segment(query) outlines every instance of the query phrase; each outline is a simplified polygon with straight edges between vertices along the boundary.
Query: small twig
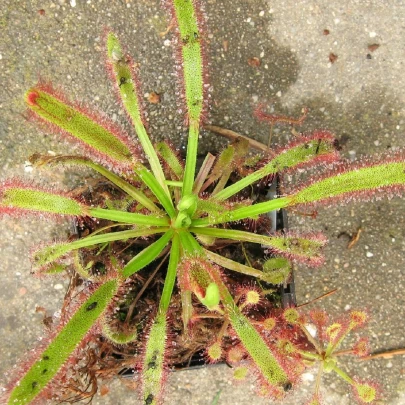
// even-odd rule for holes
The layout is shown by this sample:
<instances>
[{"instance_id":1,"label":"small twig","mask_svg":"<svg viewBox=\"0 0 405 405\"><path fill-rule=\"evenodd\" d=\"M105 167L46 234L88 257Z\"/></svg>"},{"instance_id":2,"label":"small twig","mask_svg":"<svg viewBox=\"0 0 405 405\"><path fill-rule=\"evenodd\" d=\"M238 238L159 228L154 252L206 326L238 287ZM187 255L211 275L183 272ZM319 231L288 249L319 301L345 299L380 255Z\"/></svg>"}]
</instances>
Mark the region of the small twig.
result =
<instances>
[{"instance_id":1,"label":"small twig","mask_svg":"<svg viewBox=\"0 0 405 405\"><path fill-rule=\"evenodd\" d=\"M243 243L244 242L241 242L241 246L243 254L247 262L249 267L253 267L251 263L247 254L246 249Z\"/></svg>"},{"instance_id":2,"label":"small twig","mask_svg":"<svg viewBox=\"0 0 405 405\"><path fill-rule=\"evenodd\" d=\"M268 146L262 143L240 134L230 130L216 126L212 125L205 125L204 128L210 131L214 132L231 140L235 140L239 138L242 138L248 141L251 148L266 152L268 151Z\"/></svg>"},{"instance_id":3,"label":"small twig","mask_svg":"<svg viewBox=\"0 0 405 405\"><path fill-rule=\"evenodd\" d=\"M272 137L274 124L272 121L270 124L269 132L269 136L267 146L268 149L270 149Z\"/></svg>"},{"instance_id":4,"label":"small twig","mask_svg":"<svg viewBox=\"0 0 405 405\"><path fill-rule=\"evenodd\" d=\"M356 245L360 237L361 231L362 233L362 228L358 228L357 232L353 235L347 247L349 249Z\"/></svg>"},{"instance_id":5,"label":"small twig","mask_svg":"<svg viewBox=\"0 0 405 405\"><path fill-rule=\"evenodd\" d=\"M299 308L308 305L319 300L327 297L337 292L337 289L334 289L312 300L298 306L296 307Z\"/></svg>"},{"instance_id":6,"label":"small twig","mask_svg":"<svg viewBox=\"0 0 405 405\"><path fill-rule=\"evenodd\" d=\"M363 357L358 359L358 361L366 361L371 360L377 358L383 358L388 359L393 357L397 355L405 355L405 348L401 348L403 349L397 349L380 353L373 354L369 356Z\"/></svg>"},{"instance_id":7,"label":"small twig","mask_svg":"<svg viewBox=\"0 0 405 405\"><path fill-rule=\"evenodd\" d=\"M175 26L175 24L172 20L168 26L165 31L159 33L160 38L161 37L165 37Z\"/></svg>"}]
</instances>

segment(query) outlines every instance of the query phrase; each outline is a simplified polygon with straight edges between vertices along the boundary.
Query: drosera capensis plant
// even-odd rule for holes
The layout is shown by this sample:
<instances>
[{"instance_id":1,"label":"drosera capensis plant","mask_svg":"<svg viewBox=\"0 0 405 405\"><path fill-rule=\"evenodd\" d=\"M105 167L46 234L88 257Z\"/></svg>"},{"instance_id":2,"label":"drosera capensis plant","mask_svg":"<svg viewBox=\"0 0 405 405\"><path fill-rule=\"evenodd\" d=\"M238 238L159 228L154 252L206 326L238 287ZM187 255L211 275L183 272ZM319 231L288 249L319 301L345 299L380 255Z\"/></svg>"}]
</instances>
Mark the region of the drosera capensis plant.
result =
<instances>
[{"instance_id":1,"label":"drosera capensis plant","mask_svg":"<svg viewBox=\"0 0 405 405\"><path fill-rule=\"evenodd\" d=\"M26 103L33 116L86 148L86 156L32 156L31 161L38 166L71 165L90 168L106 179L115 191L102 204L14 179L4 181L0 190L0 213L13 215L26 212L52 216L67 216L82 222L100 223L88 236L44 246L33 253L33 264L39 276L69 271L78 282L77 294L67 296L69 303L60 323L9 384L1 400L8 404L42 403L47 399L71 402L90 397L97 391L97 373L90 373L84 390L69 391L75 374L90 366L80 368L80 359L108 343L121 348L134 343L136 350L130 359L125 358L125 367L134 367L134 378L139 379L140 395L144 405L162 404L164 383L169 367L168 359L173 348L170 343L174 317L181 319L184 336L193 337L193 330L204 317L221 321L219 331L206 347L206 357L212 362L224 359L235 368L235 378L242 379L249 373L255 375L260 395L281 399L295 385L306 368L319 363L319 371L333 371L354 387L358 400L369 404L379 396L374 384L351 379L337 364L338 350L344 337L355 328L362 312L352 313L350 319L324 328L322 313L309 316L318 329L319 343L308 332L304 315L296 308L281 309L268 304L266 283L275 286L288 280L292 261L317 266L323 263L322 248L327 240L320 234L266 233L267 212L309 205L322 205L403 192L405 184L405 157L400 153L350 165L340 160L332 134L324 130L298 136L283 148L271 149L254 164L246 152L248 145L244 138L231 143L214 159L210 154L197 170L198 142L206 108L207 87L204 70L204 36L201 30L201 14L197 1L168 0L165 5L171 14L175 35L188 137L185 159L178 155L172 146L164 142L153 145L145 128L138 78L131 59L124 51L117 36L110 31L106 36L106 56L108 68L120 100L137 135L137 142L115 125L72 103L50 86L42 83L28 90L25 96ZM323 166L323 175L309 180L307 184L292 187L290 193L271 200L259 199L250 191L260 183L271 183L281 173ZM157 289L158 299L155 310L144 314L148 324L130 324L140 298L163 262L165 266L163 287ZM271 251L274 256L258 264L247 259L239 261L221 253L223 244L253 245L262 250ZM238 286L230 285L230 274L241 274L253 281ZM129 302L131 288L140 279L145 285L136 298ZM312 402L320 401L318 380ZM85 262L82 256L95 251L93 259ZM258 224L256 232L250 231L248 224L253 221ZM123 315L119 309L123 301L129 308ZM254 313L261 306L265 309L259 319ZM124 263L118 248L128 252ZM133 254L130 248L137 241L148 243L139 243ZM145 271L151 273L148 279L142 278Z\"/></svg>"}]
</instances>

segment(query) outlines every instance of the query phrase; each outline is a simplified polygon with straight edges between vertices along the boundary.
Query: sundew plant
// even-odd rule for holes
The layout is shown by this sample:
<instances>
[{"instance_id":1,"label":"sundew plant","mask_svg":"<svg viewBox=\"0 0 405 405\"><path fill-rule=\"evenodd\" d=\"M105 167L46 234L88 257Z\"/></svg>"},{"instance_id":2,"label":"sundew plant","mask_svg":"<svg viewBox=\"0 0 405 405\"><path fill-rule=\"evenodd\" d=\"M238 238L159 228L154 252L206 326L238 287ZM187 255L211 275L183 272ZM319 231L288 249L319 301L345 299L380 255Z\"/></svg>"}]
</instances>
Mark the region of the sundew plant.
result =
<instances>
[{"instance_id":1,"label":"sundew plant","mask_svg":"<svg viewBox=\"0 0 405 405\"><path fill-rule=\"evenodd\" d=\"M28 213L45 217L65 216L82 221L98 221L104 225L84 237L40 247L33 254L33 266L39 276L71 271L82 280L80 292L73 297L64 316L38 348L28 357L3 394L2 403L20 405L50 400L74 402L87 396L66 398L66 389L80 370L80 359L91 344L107 341L119 348L137 341L139 349L125 364L132 367L139 383L141 400L145 405L162 404L164 383L169 367L170 341L174 307L179 311L184 333L193 339L193 329L203 317L221 319L221 329L206 348L207 359L212 362L226 360L235 370L235 378L242 379L249 373L255 376L260 395L281 399L296 384L307 367L317 366L319 372L311 404L320 403L319 383L322 372L334 372L351 386L359 402L372 403L379 395L373 383L352 378L340 368L337 360L343 340L352 331L366 323L367 317L363 311L352 311L346 319L332 322L321 309L305 315L295 308L265 308L260 317L252 315L252 309L263 306L269 291L264 285L278 286L288 280L293 261L316 267L323 263L322 248L327 240L320 234L270 233L259 226L254 233L248 224L264 221L270 211L313 205L322 205L403 193L405 181L405 159L401 152L353 164L342 161L336 149L333 135L326 131L298 135L292 142L255 159L247 154L248 141L240 139L230 144L214 158L210 153L197 169L198 141L207 106L202 14L198 2L190 0L166 0L165 5L170 14L175 33L175 45L181 80L182 100L188 131L187 149L184 160L170 143L164 142L153 144L146 130L139 81L132 59L125 53L117 36L112 32L107 33L105 43L108 69L116 91L136 134L136 141L113 123L67 100L65 96L47 84L40 83L26 92L25 99L32 116L47 124L53 130L85 148L85 155L33 156L31 161L38 166L73 165L92 169L122 193L118 199L107 199L101 204L15 179L4 180L0 189L0 213L13 216ZM125 329L119 326L118 304L128 296L132 283L141 271L152 268L165 257L164 280L154 312L145 314L148 324ZM293 185L290 193L271 200L253 198L251 191L260 183L271 184L282 172L323 167L323 175L310 178L306 184ZM268 255L261 263L241 262L220 253L222 242L254 244ZM96 272L94 261L83 265L80 255L91 249L107 251L108 262L99 264ZM139 240L146 241L133 256L122 262L116 248ZM252 283L231 287L227 275L231 273L238 273L251 278ZM362 338L349 352L361 356L367 352L367 342ZM317 327L317 339L308 332L308 322ZM66 270L70 260L74 270Z\"/></svg>"}]
</instances>

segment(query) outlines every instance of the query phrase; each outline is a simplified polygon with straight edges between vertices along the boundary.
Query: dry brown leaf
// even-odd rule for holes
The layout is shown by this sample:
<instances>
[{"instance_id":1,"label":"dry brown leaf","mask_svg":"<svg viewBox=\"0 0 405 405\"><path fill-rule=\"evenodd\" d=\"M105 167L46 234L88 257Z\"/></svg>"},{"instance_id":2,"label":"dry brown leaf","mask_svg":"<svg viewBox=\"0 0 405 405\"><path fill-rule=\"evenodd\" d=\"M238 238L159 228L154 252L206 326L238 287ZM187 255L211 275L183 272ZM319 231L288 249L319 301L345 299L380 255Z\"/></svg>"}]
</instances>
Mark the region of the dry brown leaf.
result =
<instances>
[{"instance_id":1,"label":"dry brown leaf","mask_svg":"<svg viewBox=\"0 0 405 405\"><path fill-rule=\"evenodd\" d=\"M360 227L355 234L352 237L348 245L348 249L350 249L356 245L360 237L362 230Z\"/></svg>"},{"instance_id":2,"label":"dry brown leaf","mask_svg":"<svg viewBox=\"0 0 405 405\"><path fill-rule=\"evenodd\" d=\"M160 103L160 95L154 92L151 92L148 96L148 101L153 104L157 104Z\"/></svg>"},{"instance_id":3,"label":"dry brown leaf","mask_svg":"<svg viewBox=\"0 0 405 405\"><path fill-rule=\"evenodd\" d=\"M379 48L380 46L381 45L375 43L373 44L368 45L368 50L371 52L373 52Z\"/></svg>"},{"instance_id":4,"label":"dry brown leaf","mask_svg":"<svg viewBox=\"0 0 405 405\"><path fill-rule=\"evenodd\" d=\"M261 63L259 58L255 57L253 57L248 59L248 64L253 67L259 67Z\"/></svg>"},{"instance_id":5,"label":"dry brown leaf","mask_svg":"<svg viewBox=\"0 0 405 405\"><path fill-rule=\"evenodd\" d=\"M335 54L334 53L330 53L329 56L329 60L332 64L335 63L338 58L339 57Z\"/></svg>"}]
</instances>

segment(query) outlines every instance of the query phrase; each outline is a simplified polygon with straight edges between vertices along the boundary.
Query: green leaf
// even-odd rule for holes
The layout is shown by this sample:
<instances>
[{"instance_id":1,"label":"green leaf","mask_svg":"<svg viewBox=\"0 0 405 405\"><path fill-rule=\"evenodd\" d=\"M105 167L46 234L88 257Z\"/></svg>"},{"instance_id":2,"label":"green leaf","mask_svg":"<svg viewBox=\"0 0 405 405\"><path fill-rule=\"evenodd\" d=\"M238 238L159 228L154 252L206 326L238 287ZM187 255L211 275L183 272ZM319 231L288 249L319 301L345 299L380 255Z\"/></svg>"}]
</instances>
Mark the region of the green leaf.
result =
<instances>
[{"instance_id":1,"label":"green leaf","mask_svg":"<svg viewBox=\"0 0 405 405\"><path fill-rule=\"evenodd\" d=\"M229 210L224 207L223 212L218 213L218 211L214 212L214 214L208 213L208 217L196 219L192 220L192 227L199 227L237 221L247 218L255 219L261 214L287 207L291 204L291 197L283 197L256 204L231 210Z\"/></svg>"},{"instance_id":2,"label":"green leaf","mask_svg":"<svg viewBox=\"0 0 405 405\"><path fill-rule=\"evenodd\" d=\"M169 308L170 302L171 297L176 278L177 271L177 267L180 259L180 247L179 236L175 233L173 236L168 267L161 298L159 306L160 310L165 311Z\"/></svg>"},{"instance_id":3,"label":"green leaf","mask_svg":"<svg viewBox=\"0 0 405 405\"><path fill-rule=\"evenodd\" d=\"M135 146L126 143L112 132L78 109L68 105L60 99L46 91L39 88L32 88L26 94L26 101L28 106L33 112L46 121L67 132L78 140L83 142L91 148L97 156L111 163L115 162L116 165L127 167L133 163L133 155L131 151L135 149Z\"/></svg>"},{"instance_id":4,"label":"green leaf","mask_svg":"<svg viewBox=\"0 0 405 405\"><path fill-rule=\"evenodd\" d=\"M227 269L251 276L270 283L271 282L268 278L268 275L264 272L260 270L242 264L215 253L204 249L204 252L208 258L215 263Z\"/></svg>"},{"instance_id":5,"label":"green leaf","mask_svg":"<svg viewBox=\"0 0 405 405\"><path fill-rule=\"evenodd\" d=\"M130 276L136 272L140 270L156 259L169 242L173 236L173 231L171 229L155 242L150 245L130 260L127 264L121 271L122 276L126 278Z\"/></svg>"},{"instance_id":6,"label":"green leaf","mask_svg":"<svg viewBox=\"0 0 405 405\"><path fill-rule=\"evenodd\" d=\"M175 19L179 30L181 49L181 55L183 71L186 103L190 122L199 122L202 114L204 93L203 84L203 61L200 40L201 34L198 25L194 1L173 0Z\"/></svg>"},{"instance_id":7,"label":"green leaf","mask_svg":"<svg viewBox=\"0 0 405 405\"><path fill-rule=\"evenodd\" d=\"M152 226L165 226L169 225L169 220L167 216L160 217L152 214L146 215L141 214L122 211L99 208L95 208L87 207L88 215L97 218L105 219L122 223L129 224L141 225Z\"/></svg>"},{"instance_id":8,"label":"green leaf","mask_svg":"<svg viewBox=\"0 0 405 405\"><path fill-rule=\"evenodd\" d=\"M140 97L136 86L137 80L130 64L130 59L124 55L119 40L113 33L109 33L107 37L107 56L120 93L122 103L133 123L138 136L150 165L152 171L167 197L169 198L170 194L165 182L165 177L156 152L150 140L142 121Z\"/></svg>"},{"instance_id":9,"label":"green leaf","mask_svg":"<svg viewBox=\"0 0 405 405\"><path fill-rule=\"evenodd\" d=\"M86 247L91 247L100 244L121 240L125 240L140 237L144 237L159 233L167 232L168 228L156 228L154 229L146 229L122 231L98 235L93 235L71 242L53 244L40 249L35 252L33 256L34 264L39 267L44 266L58 259L71 251Z\"/></svg>"},{"instance_id":10,"label":"green leaf","mask_svg":"<svg viewBox=\"0 0 405 405\"><path fill-rule=\"evenodd\" d=\"M262 375L265 380L272 386L277 387L282 387L289 382L287 374L270 350L266 343L257 331L245 316L235 307L234 309L229 311L229 316L232 326L255 365Z\"/></svg>"},{"instance_id":11,"label":"green leaf","mask_svg":"<svg viewBox=\"0 0 405 405\"><path fill-rule=\"evenodd\" d=\"M184 170L180 159L176 155L169 145L165 142L160 142L156 145L156 149L161 157L167 164L171 171L178 180L180 180L183 178Z\"/></svg>"},{"instance_id":12,"label":"green leaf","mask_svg":"<svg viewBox=\"0 0 405 405\"><path fill-rule=\"evenodd\" d=\"M220 299L219 289L216 283L211 282L206 289L205 293L205 297L200 299L201 303L205 305L209 310L212 310L219 305Z\"/></svg>"},{"instance_id":13,"label":"green leaf","mask_svg":"<svg viewBox=\"0 0 405 405\"><path fill-rule=\"evenodd\" d=\"M285 258L280 257L276 257L267 260L263 265L263 273L265 273L266 281L267 281L273 284L280 284L284 282L291 272L291 266L289 261Z\"/></svg>"},{"instance_id":14,"label":"green leaf","mask_svg":"<svg viewBox=\"0 0 405 405\"><path fill-rule=\"evenodd\" d=\"M239 339L253 361L256 367L266 382L274 387L278 388L282 387L289 382L287 374L264 340L248 319L240 311L222 280L218 271L214 269L209 273L219 289L221 299L224 305L224 309L231 324Z\"/></svg>"},{"instance_id":15,"label":"green leaf","mask_svg":"<svg viewBox=\"0 0 405 405\"><path fill-rule=\"evenodd\" d=\"M88 212L84 206L74 199L63 195L23 185L15 185L9 184L0 189L0 208L7 208L11 210L19 210L36 211L56 214L77 216L84 215Z\"/></svg>"},{"instance_id":16,"label":"green leaf","mask_svg":"<svg viewBox=\"0 0 405 405\"><path fill-rule=\"evenodd\" d=\"M142 397L145 404L152 405L156 405L160 403L162 390L162 386L164 374L164 357L167 335L167 326L166 311L158 313L151 327L146 345L142 373Z\"/></svg>"},{"instance_id":17,"label":"green leaf","mask_svg":"<svg viewBox=\"0 0 405 405\"><path fill-rule=\"evenodd\" d=\"M12 391L8 399L8 405L23 405L28 404L32 401L40 394L61 368L66 361L91 328L109 305L119 286L119 280L112 280L106 282L98 287L91 295L78 309L69 321L63 326L59 332L42 353L39 359L36 360Z\"/></svg>"},{"instance_id":18,"label":"green leaf","mask_svg":"<svg viewBox=\"0 0 405 405\"><path fill-rule=\"evenodd\" d=\"M135 200L151 211L161 211L145 194L136 187L124 180L122 177L118 176L102 166L85 157L75 156L54 156L34 155L30 157L30 162L38 166L46 165L65 164L72 164L89 167L96 171L105 177Z\"/></svg>"},{"instance_id":19,"label":"green leaf","mask_svg":"<svg viewBox=\"0 0 405 405\"><path fill-rule=\"evenodd\" d=\"M218 238L222 238L255 243L267 246L275 250L278 254L285 255L289 258L315 265L319 264L324 260L320 252L326 241L323 237L319 236L282 235L267 236L248 232L230 229L208 228L190 227L189 231L198 235L206 235Z\"/></svg>"},{"instance_id":20,"label":"green leaf","mask_svg":"<svg viewBox=\"0 0 405 405\"><path fill-rule=\"evenodd\" d=\"M182 192L183 197L191 194L194 181L199 133L199 123L201 120L204 104L203 58L202 53L202 47L200 41L201 34L198 26L196 9L194 1L172 0L174 20L178 27L179 37L181 48L180 54L183 77L187 116L189 123L189 131L185 170Z\"/></svg>"},{"instance_id":21,"label":"green leaf","mask_svg":"<svg viewBox=\"0 0 405 405\"><path fill-rule=\"evenodd\" d=\"M322 135L322 138L317 138L316 133L311 136L300 140L289 145L266 164L266 165L216 194L213 198L218 201L224 200L234 195L246 187L258 181L271 174L275 174L281 171L321 159L326 160L332 160L336 158L336 153L332 136Z\"/></svg>"},{"instance_id":22,"label":"green leaf","mask_svg":"<svg viewBox=\"0 0 405 405\"><path fill-rule=\"evenodd\" d=\"M322 179L314 182L291 196L290 206L295 205L317 202L326 202L335 198L347 199L356 197L357 196L365 198L369 195L379 193L383 196L387 195L382 191L394 192L405 188L405 161L389 161L365 166L364 165L343 167L346 171L340 171L328 175Z\"/></svg>"}]
</instances>

